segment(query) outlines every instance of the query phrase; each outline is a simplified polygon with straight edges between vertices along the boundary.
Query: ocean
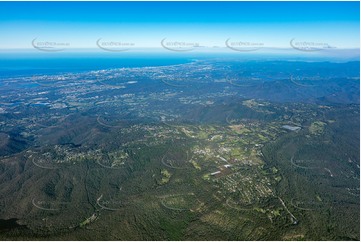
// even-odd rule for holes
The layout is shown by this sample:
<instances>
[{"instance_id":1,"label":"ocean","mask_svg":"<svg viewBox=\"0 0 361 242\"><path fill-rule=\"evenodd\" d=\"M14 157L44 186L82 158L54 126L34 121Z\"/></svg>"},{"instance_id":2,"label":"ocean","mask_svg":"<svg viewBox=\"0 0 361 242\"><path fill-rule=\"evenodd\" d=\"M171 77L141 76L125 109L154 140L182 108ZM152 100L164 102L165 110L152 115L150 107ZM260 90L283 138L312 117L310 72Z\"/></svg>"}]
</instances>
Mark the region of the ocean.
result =
<instances>
[{"instance_id":1,"label":"ocean","mask_svg":"<svg viewBox=\"0 0 361 242\"><path fill-rule=\"evenodd\" d=\"M115 53L93 52L50 52L52 53L30 51L20 52L0 52L0 79L15 77L38 75L50 75L66 73L74 73L128 67L164 66L188 63L197 60L211 59L216 60L224 59L245 61L250 60L269 61L267 60L308 61L316 62L318 61L345 62L354 60L359 61L359 55L350 58L343 55L333 57L309 55L293 51L291 55L287 50L284 54L262 52L258 53L236 53L235 51L228 53L199 53L155 52L127 52Z\"/></svg>"},{"instance_id":2,"label":"ocean","mask_svg":"<svg viewBox=\"0 0 361 242\"><path fill-rule=\"evenodd\" d=\"M0 78L2 79L12 77L17 77L35 75L50 75L66 73L77 73L81 72L101 70L128 67L164 66L188 63L194 60L190 57L178 56L171 55L141 54L124 55L116 54L82 53L68 54L49 53L39 54L19 53L3 54L0 54Z\"/></svg>"}]
</instances>

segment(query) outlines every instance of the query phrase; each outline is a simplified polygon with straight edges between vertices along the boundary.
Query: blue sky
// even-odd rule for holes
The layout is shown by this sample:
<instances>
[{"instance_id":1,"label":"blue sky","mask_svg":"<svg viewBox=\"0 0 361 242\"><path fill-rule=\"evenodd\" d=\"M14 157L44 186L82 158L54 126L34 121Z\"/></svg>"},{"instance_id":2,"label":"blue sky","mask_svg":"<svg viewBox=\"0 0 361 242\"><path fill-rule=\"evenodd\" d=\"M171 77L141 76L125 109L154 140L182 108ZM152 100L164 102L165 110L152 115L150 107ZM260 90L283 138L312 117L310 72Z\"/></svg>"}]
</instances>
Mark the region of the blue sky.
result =
<instances>
[{"instance_id":1,"label":"blue sky","mask_svg":"<svg viewBox=\"0 0 361 242\"><path fill-rule=\"evenodd\" d=\"M243 41L261 43L266 47L290 48L289 41L294 38L300 41L309 41L326 43L337 48L359 48L359 20L360 11L358 2L0 2L0 49L27 48L32 48L31 41L36 38L40 41L52 41L64 43L69 43L70 48L96 48L96 41L100 38L107 41L120 41L126 43L133 43L138 47L160 47L160 41L165 38L172 41L183 41L197 43L203 46L217 46L224 47L225 40L229 38L235 41Z\"/></svg>"}]
</instances>

